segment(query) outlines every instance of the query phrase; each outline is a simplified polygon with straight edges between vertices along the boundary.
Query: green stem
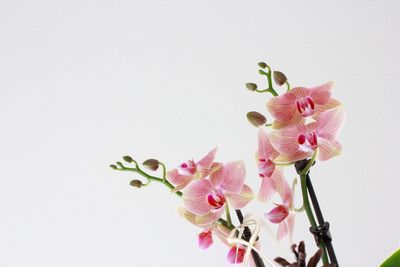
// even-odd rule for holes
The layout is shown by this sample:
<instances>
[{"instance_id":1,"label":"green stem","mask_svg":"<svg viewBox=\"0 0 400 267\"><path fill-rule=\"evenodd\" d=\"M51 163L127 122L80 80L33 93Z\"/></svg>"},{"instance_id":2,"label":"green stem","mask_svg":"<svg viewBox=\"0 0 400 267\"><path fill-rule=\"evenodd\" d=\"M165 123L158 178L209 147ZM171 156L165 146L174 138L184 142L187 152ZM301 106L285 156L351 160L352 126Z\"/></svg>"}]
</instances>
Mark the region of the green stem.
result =
<instances>
[{"instance_id":1,"label":"green stem","mask_svg":"<svg viewBox=\"0 0 400 267\"><path fill-rule=\"evenodd\" d=\"M231 217L228 203L226 201L225 205L226 219L226 220L229 227L233 226L232 225L232 221Z\"/></svg>"},{"instance_id":2,"label":"green stem","mask_svg":"<svg viewBox=\"0 0 400 267\"><path fill-rule=\"evenodd\" d=\"M121 162L117 162L117 166L121 167L115 170L124 171L129 171L137 173L142 176L148 179L148 181L155 181L160 183L164 185L172 191L176 188L164 177L166 177L165 166L166 165L162 164L163 168L163 178L156 177L148 174L139 168L138 164L134 161L132 162L135 164L135 168L133 168L125 167ZM235 228L231 221L230 222L221 218L217 220L217 223L231 230ZM174 192L177 196L182 197L183 193L179 191Z\"/></svg>"},{"instance_id":3,"label":"green stem","mask_svg":"<svg viewBox=\"0 0 400 267\"><path fill-rule=\"evenodd\" d=\"M259 73L267 77L268 87L267 89L261 90L256 90L256 92L263 93L263 92L267 92L271 93L274 97L278 96L278 93L276 91L273 87L272 80L272 72L270 67L268 66L267 65L268 71L269 72L262 71L264 70L259 70Z\"/></svg>"}]
</instances>

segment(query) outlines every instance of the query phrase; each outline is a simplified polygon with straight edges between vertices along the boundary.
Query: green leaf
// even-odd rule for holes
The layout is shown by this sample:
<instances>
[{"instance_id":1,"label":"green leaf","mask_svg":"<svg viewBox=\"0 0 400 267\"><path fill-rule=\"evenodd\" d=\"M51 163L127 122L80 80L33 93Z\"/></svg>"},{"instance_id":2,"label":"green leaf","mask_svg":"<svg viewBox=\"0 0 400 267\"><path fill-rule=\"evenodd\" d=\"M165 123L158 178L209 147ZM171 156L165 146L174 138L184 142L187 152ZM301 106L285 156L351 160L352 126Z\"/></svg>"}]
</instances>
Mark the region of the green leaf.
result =
<instances>
[{"instance_id":1,"label":"green leaf","mask_svg":"<svg viewBox=\"0 0 400 267\"><path fill-rule=\"evenodd\" d=\"M379 266L381 267L399 267L400 265L400 249L399 249L395 252L387 259Z\"/></svg>"}]
</instances>

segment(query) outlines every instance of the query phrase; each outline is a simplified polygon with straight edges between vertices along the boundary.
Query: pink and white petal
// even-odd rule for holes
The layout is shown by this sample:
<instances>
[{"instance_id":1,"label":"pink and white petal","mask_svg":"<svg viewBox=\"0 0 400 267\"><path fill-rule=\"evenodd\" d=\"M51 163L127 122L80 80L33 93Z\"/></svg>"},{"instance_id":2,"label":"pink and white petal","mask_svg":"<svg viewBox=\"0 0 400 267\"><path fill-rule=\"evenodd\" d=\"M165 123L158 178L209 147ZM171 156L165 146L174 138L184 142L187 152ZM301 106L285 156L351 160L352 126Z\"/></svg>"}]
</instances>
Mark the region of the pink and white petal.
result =
<instances>
[{"instance_id":1,"label":"pink and white petal","mask_svg":"<svg viewBox=\"0 0 400 267\"><path fill-rule=\"evenodd\" d=\"M266 213L265 216L271 223L275 223L276 224L280 223L288 217L289 212L288 208L283 205L277 205L277 207L273 208L270 212Z\"/></svg>"},{"instance_id":2,"label":"pink and white petal","mask_svg":"<svg viewBox=\"0 0 400 267\"><path fill-rule=\"evenodd\" d=\"M204 215L210 212L212 207L207 200L207 196L213 189L212 185L210 181L205 179L200 180L196 180L191 183L184 189L182 197L185 208L189 211L197 215Z\"/></svg>"},{"instance_id":3,"label":"pink and white petal","mask_svg":"<svg viewBox=\"0 0 400 267\"><path fill-rule=\"evenodd\" d=\"M285 220L281 222L278 227L277 239L280 241L285 237L288 235L288 228L286 220Z\"/></svg>"},{"instance_id":4,"label":"pink and white petal","mask_svg":"<svg viewBox=\"0 0 400 267\"><path fill-rule=\"evenodd\" d=\"M295 214L294 212L290 212L289 215L286 220L287 227L288 231L289 239L290 243L292 243L293 237L294 228L295 220Z\"/></svg>"},{"instance_id":5,"label":"pink and white petal","mask_svg":"<svg viewBox=\"0 0 400 267\"><path fill-rule=\"evenodd\" d=\"M273 183L275 184L276 190L279 194L284 204L289 207L291 206L292 198L293 197L291 188L284 176L282 171L280 168L276 170L271 178L273 179Z\"/></svg>"},{"instance_id":6,"label":"pink and white petal","mask_svg":"<svg viewBox=\"0 0 400 267\"><path fill-rule=\"evenodd\" d=\"M344 112L342 106L337 106L336 108L328 110L320 114L316 122L317 137L321 137L330 140L335 140L339 133L343 125L344 121Z\"/></svg>"},{"instance_id":7,"label":"pink and white petal","mask_svg":"<svg viewBox=\"0 0 400 267\"><path fill-rule=\"evenodd\" d=\"M294 99L293 104L295 104L295 101L304 98L310 95L310 90L308 88L302 87L295 87L288 92L292 93L295 97L295 100Z\"/></svg>"},{"instance_id":8,"label":"pink and white petal","mask_svg":"<svg viewBox=\"0 0 400 267\"><path fill-rule=\"evenodd\" d=\"M202 168L209 169L214 161L216 153L218 149L218 147L217 147L212 150L204 157L200 160L197 164L201 166Z\"/></svg>"},{"instance_id":9,"label":"pink and white petal","mask_svg":"<svg viewBox=\"0 0 400 267\"><path fill-rule=\"evenodd\" d=\"M250 201L254 199L254 195L253 192L250 187L245 184L244 184L240 193L241 194L233 193L227 191L224 193L226 198L228 199L228 203L233 207L236 209L240 209L247 205Z\"/></svg>"},{"instance_id":10,"label":"pink and white petal","mask_svg":"<svg viewBox=\"0 0 400 267\"><path fill-rule=\"evenodd\" d=\"M311 157L313 153L312 152L308 152L298 151L298 152L292 155L288 155L280 154L275 160L275 162L280 163L289 163L294 162L300 160L306 159Z\"/></svg>"},{"instance_id":11,"label":"pink and white petal","mask_svg":"<svg viewBox=\"0 0 400 267\"><path fill-rule=\"evenodd\" d=\"M245 253L245 249L241 246L235 247L237 246L233 246L229 251L227 257L227 261L230 263L235 264L239 264L243 262Z\"/></svg>"},{"instance_id":12,"label":"pink and white petal","mask_svg":"<svg viewBox=\"0 0 400 267\"><path fill-rule=\"evenodd\" d=\"M226 163L218 170L210 175L210 179L212 184L213 184L214 188L220 188L224 190L229 191L233 193L239 193L242 189L245 177L245 167L243 161L235 161Z\"/></svg>"},{"instance_id":13,"label":"pink and white petal","mask_svg":"<svg viewBox=\"0 0 400 267\"><path fill-rule=\"evenodd\" d=\"M188 211L184 208L183 207L179 207L178 210L178 214L187 220L191 223L195 225L197 225L196 220L196 215Z\"/></svg>"},{"instance_id":14,"label":"pink and white petal","mask_svg":"<svg viewBox=\"0 0 400 267\"><path fill-rule=\"evenodd\" d=\"M299 147L297 139L299 134L302 129L302 127L298 126L289 126L289 127L282 129L273 131L270 135L270 141L273 147L281 154L288 155L292 155L299 151Z\"/></svg>"},{"instance_id":15,"label":"pink and white petal","mask_svg":"<svg viewBox=\"0 0 400 267\"><path fill-rule=\"evenodd\" d=\"M187 176L182 176L184 175L179 174L177 169L173 169L167 172L167 177L168 181L175 185L181 184L187 181L188 179L189 181L191 177Z\"/></svg>"},{"instance_id":16,"label":"pink and white petal","mask_svg":"<svg viewBox=\"0 0 400 267\"><path fill-rule=\"evenodd\" d=\"M273 122L272 127L274 129L281 129L289 126L296 125L300 125L305 124L306 120L307 119L300 115L300 113L296 112L293 116L291 120L286 122L283 122L276 120Z\"/></svg>"},{"instance_id":17,"label":"pink and white petal","mask_svg":"<svg viewBox=\"0 0 400 267\"><path fill-rule=\"evenodd\" d=\"M200 215L196 216L196 225L201 226L207 226L216 222L222 215L224 211L224 208L219 208L221 209L215 210L204 215Z\"/></svg>"},{"instance_id":18,"label":"pink and white petal","mask_svg":"<svg viewBox=\"0 0 400 267\"><path fill-rule=\"evenodd\" d=\"M202 232L198 235L198 244L199 248L204 250L210 247L213 243L212 233L211 230L206 230Z\"/></svg>"},{"instance_id":19,"label":"pink and white petal","mask_svg":"<svg viewBox=\"0 0 400 267\"><path fill-rule=\"evenodd\" d=\"M184 181L180 184L176 185L174 189L172 189L172 192L175 192L183 190L187 185L191 183L192 179L192 177L187 177L187 180Z\"/></svg>"},{"instance_id":20,"label":"pink and white petal","mask_svg":"<svg viewBox=\"0 0 400 267\"><path fill-rule=\"evenodd\" d=\"M296 107L295 104L296 98L295 93L294 95L292 91L290 91L280 96L270 99L267 103L267 108L268 110L275 119L282 122L286 122L291 120L296 111Z\"/></svg>"},{"instance_id":21,"label":"pink and white petal","mask_svg":"<svg viewBox=\"0 0 400 267\"><path fill-rule=\"evenodd\" d=\"M262 159L271 159L275 158L279 153L276 150L272 145L269 139L267 132L261 127L259 127L258 136L258 148L259 158Z\"/></svg>"},{"instance_id":22,"label":"pink and white petal","mask_svg":"<svg viewBox=\"0 0 400 267\"><path fill-rule=\"evenodd\" d=\"M342 149L342 148L339 142L335 141L330 141L326 139L322 138L319 138L318 140L319 146L318 144L319 149L319 153L318 156L319 160L324 161L325 161L331 158L340 154Z\"/></svg>"},{"instance_id":23,"label":"pink and white petal","mask_svg":"<svg viewBox=\"0 0 400 267\"><path fill-rule=\"evenodd\" d=\"M276 188L274 183L273 182L271 177L264 177L266 178L261 178L261 184L258 195L258 200L262 202L266 202L271 199L275 192L276 192Z\"/></svg>"},{"instance_id":24,"label":"pink and white petal","mask_svg":"<svg viewBox=\"0 0 400 267\"><path fill-rule=\"evenodd\" d=\"M315 111L312 117L313 117L314 120L318 120L317 119L322 112L329 110L341 105L341 104L338 100L331 98L326 104L322 105L315 105Z\"/></svg>"},{"instance_id":25,"label":"pink and white petal","mask_svg":"<svg viewBox=\"0 0 400 267\"><path fill-rule=\"evenodd\" d=\"M331 95L331 91L334 85L334 84L333 80L322 85L315 87L309 89L310 93L310 97L311 97L315 104L319 105L323 105L327 103L330 99Z\"/></svg>"}]
</instances>

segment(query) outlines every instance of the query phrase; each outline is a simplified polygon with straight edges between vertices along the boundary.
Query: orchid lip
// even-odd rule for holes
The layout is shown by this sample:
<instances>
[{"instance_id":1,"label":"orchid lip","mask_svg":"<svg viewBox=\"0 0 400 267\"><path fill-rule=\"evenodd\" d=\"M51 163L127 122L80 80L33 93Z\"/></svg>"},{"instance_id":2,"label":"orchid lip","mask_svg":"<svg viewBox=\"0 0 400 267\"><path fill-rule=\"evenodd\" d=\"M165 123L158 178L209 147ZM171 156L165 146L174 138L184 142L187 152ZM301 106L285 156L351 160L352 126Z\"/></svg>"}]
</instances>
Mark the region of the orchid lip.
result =
<instances>
[{"instance_id":1,"label":"orchid lip","mask_svg":"<svg viewBox=\"0 0 400 267\"><path fill-rule=\"evenodd\" d=\"M223 194L217 190L215 190L211 192L207 195L207 200L210 205L216 210L221 208L225 203L225 198Z\"/></svg>"},{"instance_id":2,"label":"orchid lip","mask_svg":"<svg viewBox=\"0 0 400 267\"><path fill-rule=\"evenodd\" d=\"M303 98L296 101L296 105L298 112L304 117L312 116L315 110L315 106L314 102L310 96Z\"/></svg>"},{"instance_id":3,"label":"orchid lip","mask_svg":"<svg viewBox=\"0 0 400 267\"><path fill-rule=\"evenodd\" d=\"M180 175L191 176L195 174L197 169L196 163L192 160L187 161L189 162L185 162L179 165L178 170L178 172Z\"/></svg>"},{"instance_id":4,"label":"orchid lip","mask_svg":"<svg viewBox=\"0 0 400 267\"><path fill-rule=\"evenodd\" d=\"M299 146L299 150L303 151L304 152L311 152L315 150L318 146L318 140L317 135L314 130L313 132L306 133L302 133L298 135L297 140Z\"/></svg>"}]
</instances>

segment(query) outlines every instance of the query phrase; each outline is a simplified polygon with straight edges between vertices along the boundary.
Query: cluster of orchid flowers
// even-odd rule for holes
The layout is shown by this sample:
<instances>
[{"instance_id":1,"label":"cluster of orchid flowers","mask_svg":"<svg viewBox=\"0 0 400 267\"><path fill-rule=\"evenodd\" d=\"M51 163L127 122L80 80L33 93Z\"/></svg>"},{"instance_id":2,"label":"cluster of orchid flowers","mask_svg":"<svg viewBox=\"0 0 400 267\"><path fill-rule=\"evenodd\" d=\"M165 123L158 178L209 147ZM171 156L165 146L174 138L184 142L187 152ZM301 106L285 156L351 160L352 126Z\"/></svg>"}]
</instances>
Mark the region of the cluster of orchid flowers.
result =
<instances>
[{"instance_id":1,"label":"cluster of orchid flowers","mask_svg":"<svg viewBox=\"0 0 400 267\"><path fill-rule=\"evenodd\" d=\"M290 186L284 175L283 168L301 160L307 159L325 161L339 154L341 150L341 146L336 139L344 120L343 109L340 102L330 97L334 82L329 82L313 88L297 87L291 89L286 77L283 73L271 70L269 66L261 62L259 72L267 77L268 89L258 90L256 84L250 82L246 85L249 90L262 93L267 92L271 93L273 97L267 102L267 108L274 119L273 123L267 124L264 116L257 112L249 112L247 116L250 122L258 128L258 149L256 153L256 162L258 167L260 186L256 199L262 202L270 201L275 194L279 195L281 203L265 214L265 218L278 226L277 239L281 240L287 236L291 238L294 226L295 214L298 210L294 208L294 184ZM110 166L114 169L135 172L147 179L146 183L139 180L131 180L131 185L138 187L146 186L153 180L164 184L173 192L182 198L182 207L178 210L182 216L195 225L201 227L202 231L198 235L198 244L201 249L208 249L213 243L213 236L217 236L222 242L228 246L227 261L235 264L243 262L246 250L245 246L228 242L227 238L235 227L232 223L230 207L239 211L255 198L253 191L245 182L246 171L243 161L234 161L225 163L215 162L217 147L198 161L189 160L168 171L163 163L154 159L145 160L142 165L154 171L162 167L162 177L157 177L149 174L141 169L138 163L129 156L125 156L124 161L135 164L133 168L126 167L120 162ZM272 85L272 77L278 86L286 85L287 89L283 94L279 95ZM254 260L250 260L250 265L255 266ZM260 247L259 240L254 247ZM273 131L267 133L267 127Z\"/></svg>"}]
</instances>

